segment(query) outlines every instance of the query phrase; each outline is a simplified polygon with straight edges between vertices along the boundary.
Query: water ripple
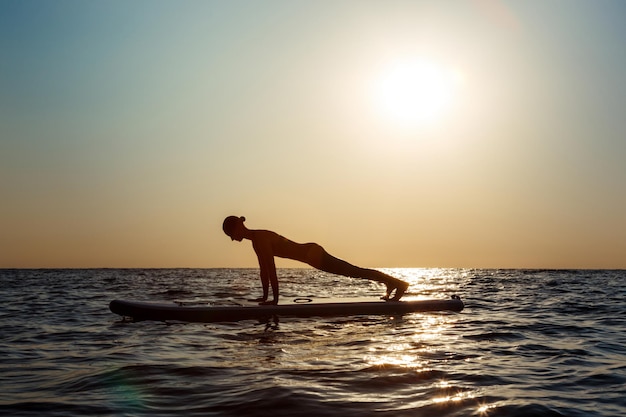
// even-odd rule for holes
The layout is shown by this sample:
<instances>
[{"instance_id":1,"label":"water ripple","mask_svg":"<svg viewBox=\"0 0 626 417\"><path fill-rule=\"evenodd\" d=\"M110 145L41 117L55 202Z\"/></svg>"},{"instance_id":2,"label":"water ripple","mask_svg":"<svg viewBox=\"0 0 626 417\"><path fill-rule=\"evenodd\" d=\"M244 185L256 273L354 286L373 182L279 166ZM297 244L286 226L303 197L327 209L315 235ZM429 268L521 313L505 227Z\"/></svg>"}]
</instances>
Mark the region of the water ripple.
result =
<instances>
[{"instance_id":1,"label":"water ripple","mask_svg":"<svg viewBox=\"0 0 626 417\"><path fill-rule=\"evenodd\" d=\"M360 416L374 414L386 416L626 416L626 321L625 316L626 273L620 271L401 269L388 271L412 282L411 292L418 295L446 298L453 294L461 295L467 306L462 313L407 314L401 317L368 316L331 318L285 319L269 326L258 322L195 324L146 322L126 323L108 311L109 300L119 298L160 301L184 300L231 302L258 295L258 271L251 269L103 270L1 270L2 289L0 308L0 414L15 416L63 415L136 416L274 416L313 415ZM340 278L310 270L280 270L284 295L329 297L340 287L345 296L377 296L382 290L376 283Z\"/></svg>"}]
</instances>

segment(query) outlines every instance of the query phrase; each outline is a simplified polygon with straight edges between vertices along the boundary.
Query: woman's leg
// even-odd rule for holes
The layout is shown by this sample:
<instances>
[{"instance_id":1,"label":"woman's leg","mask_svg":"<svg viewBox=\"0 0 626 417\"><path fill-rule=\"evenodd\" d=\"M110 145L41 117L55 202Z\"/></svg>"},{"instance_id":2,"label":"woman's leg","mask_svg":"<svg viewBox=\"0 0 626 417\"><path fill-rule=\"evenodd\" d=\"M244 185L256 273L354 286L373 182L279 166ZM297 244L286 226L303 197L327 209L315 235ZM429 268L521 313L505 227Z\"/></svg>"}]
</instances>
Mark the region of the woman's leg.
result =
<instances>
[{"instance_id":1,"label":"woman's leg","mask_svg":"<svg viewBox=\"0 0 626 417\"><path fill-rule=\"evenodd\" d=\"M382 283L386 285L386 294L383 298L388 300L391 295L391 293L395 288L396 292L392 300L399 300L402 296L408 287L408 283L393 277L380 271L372 269L358 267L329 254L319 245L315 259L320 261L315 265L311 265L326 272L350 277L367 279Z\"/></svg>"}]
</instances>

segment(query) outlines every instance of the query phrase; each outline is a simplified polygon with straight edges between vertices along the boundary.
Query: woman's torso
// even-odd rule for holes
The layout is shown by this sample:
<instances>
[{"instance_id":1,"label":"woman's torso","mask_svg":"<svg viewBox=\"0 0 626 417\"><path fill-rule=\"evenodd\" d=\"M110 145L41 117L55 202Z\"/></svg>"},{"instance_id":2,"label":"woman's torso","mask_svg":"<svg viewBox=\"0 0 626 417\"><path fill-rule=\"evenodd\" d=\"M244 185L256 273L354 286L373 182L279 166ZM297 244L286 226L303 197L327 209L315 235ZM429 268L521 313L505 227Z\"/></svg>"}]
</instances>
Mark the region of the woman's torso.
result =
<instances>
[{"instance_id":1,"label":"woman's torso","mask_svg":"<svg viewBox=\"0 0 626 417\"><path fill-rule=\"evenodd\" d=\"M273 256L295 260L309 264L315 263L313 259L318 257L317 253L321 248L320 246L314 243L298 243L290 240L274 232L262 230L264 231L256 231L255 239L260 239L267 240L271 249Z\"/></svg>"}]
</instances>

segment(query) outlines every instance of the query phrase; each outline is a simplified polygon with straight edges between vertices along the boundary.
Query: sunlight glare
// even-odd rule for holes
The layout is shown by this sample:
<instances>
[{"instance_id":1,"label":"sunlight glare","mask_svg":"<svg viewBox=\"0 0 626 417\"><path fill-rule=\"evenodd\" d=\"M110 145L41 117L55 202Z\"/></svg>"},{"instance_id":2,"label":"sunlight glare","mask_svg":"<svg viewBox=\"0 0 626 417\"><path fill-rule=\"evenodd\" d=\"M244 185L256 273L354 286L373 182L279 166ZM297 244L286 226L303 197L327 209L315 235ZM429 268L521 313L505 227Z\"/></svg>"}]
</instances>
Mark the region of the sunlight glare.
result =
<instances>
[{"instance_id":1,"label":"sunlight glare","mask_svg":"<svg viewBox=\"0 0 626 417\"><path fill-rule=\"evenodd\" d=\"M401 127L419 126L435 122L443 117L450 107L462 78L460 73L442 67L432 62L419 59L408 61L398 62L387 70L383 75L378 87L376 99L381 112L388 120Z\"/></svg>"},{"instance_id":2,"label":"sunlight glare","mask_svg":"<svg viewBox=\"0 0 626 417\"><path fill-rule=\"evenodd\" d=\"M489 410L494 408L497 407L493 404L489 404L481 403L477 411L479 415L483 416L488 414Z\"/></svg>"}]
</instances>

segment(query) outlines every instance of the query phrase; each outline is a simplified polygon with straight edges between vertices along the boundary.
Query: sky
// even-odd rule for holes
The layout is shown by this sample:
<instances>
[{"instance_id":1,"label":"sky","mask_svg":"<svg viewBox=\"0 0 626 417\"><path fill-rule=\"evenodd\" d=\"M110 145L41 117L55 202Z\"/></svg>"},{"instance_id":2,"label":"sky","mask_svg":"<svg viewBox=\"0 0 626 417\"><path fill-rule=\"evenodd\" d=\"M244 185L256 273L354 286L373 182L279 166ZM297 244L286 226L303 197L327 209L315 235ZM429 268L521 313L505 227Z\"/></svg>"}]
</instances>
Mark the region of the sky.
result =
<instances>
[{"instance_id":1,"label":"sky","mask_svg":"<svg viewBox=\"0 0 626 417\"><path fill-rule=\"evenodd\" d=\"M255 267L256 258L249 242L232 242L220 229L226 215L245 215L247 227L273 230L297 242L318 242L336 256L366 267L564 268L626 268L626 47L626 2L618 0L318 1L164 1L0 0L0 268L160 267ZM299 266L291 261L279 260L278 266Z\"/></svg>"}]
</instances>

